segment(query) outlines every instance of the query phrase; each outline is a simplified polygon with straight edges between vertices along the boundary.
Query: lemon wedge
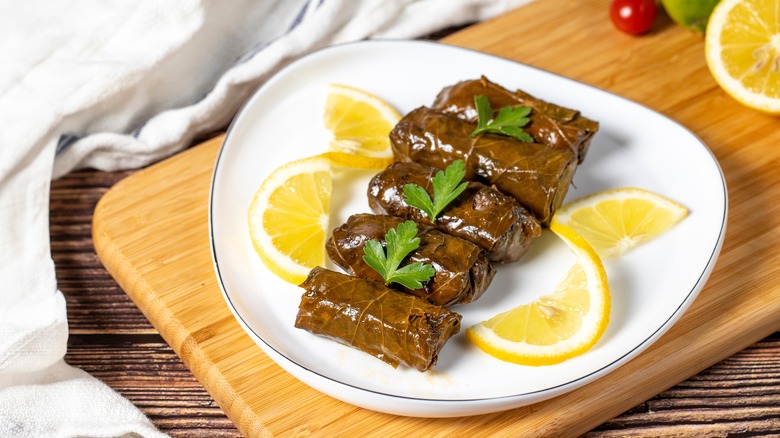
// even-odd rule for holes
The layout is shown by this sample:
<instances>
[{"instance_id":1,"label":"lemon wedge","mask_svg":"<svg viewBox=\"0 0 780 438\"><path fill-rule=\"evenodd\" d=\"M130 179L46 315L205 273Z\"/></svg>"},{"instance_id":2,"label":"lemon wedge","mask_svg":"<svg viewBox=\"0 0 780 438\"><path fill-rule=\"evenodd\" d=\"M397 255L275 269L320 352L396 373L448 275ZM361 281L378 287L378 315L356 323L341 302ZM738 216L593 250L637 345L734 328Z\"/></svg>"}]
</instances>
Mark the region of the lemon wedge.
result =
<instances>
[{"instance_id":1,"label":"lemon wedge","mask_svg":"<svg viewBox=\"0 0 780 438\"><path fill-rule=\"evenodd\" d=\"M585 240L573 230L558 223L552 223L550 229L562 239L576 256L576 262L552 292L533 302L521 305L468 328L466 332L467 338L488 354L503 360L525 365L549 365L558 363L581 354L593 347L605 331L610 319L610 294L605 270L598 256Z\"/></svg>"},{"instance_id":2,"label":"lemon wedge","mask_svg":"<svg viewBox=\"0 0 780 438\"><path fill-rule=\"evenodd\" d=\"M328 89L323 120L325 126L333 135L329 150L333 151L348 152L366 156L385 157L392 157L392 152L390 147L389 134L401 117L395 109L382 99L366 91L340 84L330 84Z\"/></svg>"},{"instance_id":3,"label":"lemon wedge","mask_svg":"<svg viewBox=\"0 0 780 438\"><path fill-rule=\"evenodd\" d=\"M749 107L772 114L780 114L780 19L780 3L776 0L722 0L715 8L708 22L705 38L705 53L708 66L717 83L736 100Z\"/></svg>"},{"instance_id":4,"label":"lemon wedge","mask_svg":"<svg viewBox=\"0 0 780 438\"><path fill-rule=\"evenodd\" d=\"M687 216L687 208L671 200L647 190L639 188L620 188L600 192L569 202L558 209L552 221L571 227L584 238L603 258L619 255L637 245L662 233Z\"/></svg>"}]
</instances>

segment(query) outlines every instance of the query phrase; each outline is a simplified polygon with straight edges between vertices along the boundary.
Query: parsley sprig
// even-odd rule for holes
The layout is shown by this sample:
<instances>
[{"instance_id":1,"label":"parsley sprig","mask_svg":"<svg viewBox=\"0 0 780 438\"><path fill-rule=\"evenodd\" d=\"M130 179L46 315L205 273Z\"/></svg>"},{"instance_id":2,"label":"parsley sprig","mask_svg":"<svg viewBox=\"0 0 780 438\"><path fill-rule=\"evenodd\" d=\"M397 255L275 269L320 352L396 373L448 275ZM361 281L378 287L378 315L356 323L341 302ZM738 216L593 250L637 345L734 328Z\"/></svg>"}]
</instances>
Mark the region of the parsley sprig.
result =
<instances>
[{"instance_id":1,"label":"parsley sprig","mask_svg":"<svg viewBox=\"0 0 780 438\"><path fill-rule=\"evenodd\" d=\"M433 200L425 189L416 184L406 184L403 188L403 192L405 196L405 202L409 205L420 209L424 211L432 222L435 222L436 218L442 210L466 189L468 182L461 182L466 175L464 161L459 159L450 164L444 171L438 171L432 179L433 191Z\"/></svg>"},{"instance_id":2,"label":"parsley sprig","mask_svg":"<svg viewBox=\"0 0 780 438\"><path fill-rule=\"evenodd\" d=\"M494 111L487 97L483 95L478 95L474 97L478 118L478 126L470 135L473 137L480 133L487 132L501 134L513 137L524 142L533 142L534 140L529 134L522 130L522 127L528 124L530 119L526 117L530 114L531 108L524 106L513 107L509 106L502 107L494 118L493 115Z\"/></svg>"},{"instance_id":3,"label":"parsley sprig","mask_svg":"<svg viewBox=\"0 0 780 438\"><path fill-rule=\"evenodd\" d=\"M422 282L427 281L436 273L432 265L419 262L411 263L399 268L400 264L407 255L419 247L420 239L417 235L418 230L416 225L413 221L409 220L398 225L397 229L390 229L385 236L387 254L381 243L375 240L370 240L365 244L363 260L380 274L387 284L394 282L412 290L422 288Z\"/></svg>"}]
</instances>

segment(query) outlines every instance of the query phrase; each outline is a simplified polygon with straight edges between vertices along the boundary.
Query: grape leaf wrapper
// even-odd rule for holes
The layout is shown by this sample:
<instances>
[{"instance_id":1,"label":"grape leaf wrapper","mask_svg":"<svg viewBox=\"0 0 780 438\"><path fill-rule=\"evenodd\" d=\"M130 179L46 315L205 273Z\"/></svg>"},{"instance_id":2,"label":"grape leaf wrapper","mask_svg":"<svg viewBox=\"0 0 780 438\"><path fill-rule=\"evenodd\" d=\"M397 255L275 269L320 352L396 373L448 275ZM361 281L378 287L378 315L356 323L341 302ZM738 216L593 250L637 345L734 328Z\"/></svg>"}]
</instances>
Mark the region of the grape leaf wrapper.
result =
<instances>
[{"instance_id":1,"label":"grape leaf wrapper","mask_svg":"<svg viewBox=\"0 0 780 438\"><path fill-rule=\"evenodd\" d=\"M397 270L403 274L419 270L423 276L431 278L427 281L422 283L391 283L389 286L439 305L453 305L474 301L484 293L495 275L495 271L488 261L485 252L475 244L439 231L431 226L420 225L417 235L420 240L420 246L408 254L405 260L406 265ZM356 214L349 217L346 222L333 230L326 244L326 251L332 261L351 275L383 282L384 278L367 261L364 256L364 247L375 245L381 248L388 230L395 228L404 220L400 218L386 215Z\"/></svg>"},{"instance_id":2,"label":"grape leaf wrapper","mask_svg":"<svg viewBox=\"0 0 780 438\"><path fill-rule=\"evenodd\" d=\"M301 285L304 290L295 322L296 327L350 346L374 356L395 367L402 364L424 372L436 364L440 351L447 341L460 330L461 316L444 307L435 305L412 295L405 294L389 288L378 282L358 278L316 267Z\"/></svg>"},{"instance_id":3,"label":"grape leaf wrapper","mask_svg":"<svg viewBox=\"0 0 780 438\"><path fill-rule=\"evenodd\" d=\"M472 181L467 183L465 190L438 215L435 222L430 221L429 216L421 210L409 205L404 193L404 188L409 185L420 187L421 190L432 191L431 179L439 169L412 162L395 162L373 177L369 183L368 200L370 208L377 214L385 214L415 221L420 227L433 226L444 233L464 239L477 245L486 251L489 260L504 263L517 261L527 252L531 244L541 233L542 228L538 220L513 198L481 183Z\"/></svg>"},{"instance_id":4,"label":"grape leaf wrapper","mask_svg":"<svg viewBox=\"0 0 780 438\"><path fill-rule=\"evenodd\" d=\"M479 79L462 81L445 88L439 93L434 102L432 108L473 123L477 122L479 116L473 96L483 95L496 109L508 106L527 106L532 110L528 117L531 122L522 129L538 142L553 148L571 149L577 156L579 164L584 160L593 138L599 128L599 123L583 116L579 111L563 107L537 98L521 90L511 91L489 80L484 76ZM486 120L491 118L493 114L488 114Z\"/></svg>"},{"instance_id":5,"label":"grape leaf wrapper","mask_svg":"<svg viewBox=\"0 0 780 438\"><path fill-rule=\"evenodd\" d=\"M543 225L547 225L565 197L577 166L577 157L573 150L566 148L552 148L542 144L521 142L510 137L494 135L470 137L474 124L429 108L421 107L411 112L401 119L390 134L393 153L397 161L410 161L437 168L443 169L459 158L465 162L466 180L477 181L489 186L495 186L499 191L516 199L519 204L531 212Z\"/></svg>"}]
</instances>

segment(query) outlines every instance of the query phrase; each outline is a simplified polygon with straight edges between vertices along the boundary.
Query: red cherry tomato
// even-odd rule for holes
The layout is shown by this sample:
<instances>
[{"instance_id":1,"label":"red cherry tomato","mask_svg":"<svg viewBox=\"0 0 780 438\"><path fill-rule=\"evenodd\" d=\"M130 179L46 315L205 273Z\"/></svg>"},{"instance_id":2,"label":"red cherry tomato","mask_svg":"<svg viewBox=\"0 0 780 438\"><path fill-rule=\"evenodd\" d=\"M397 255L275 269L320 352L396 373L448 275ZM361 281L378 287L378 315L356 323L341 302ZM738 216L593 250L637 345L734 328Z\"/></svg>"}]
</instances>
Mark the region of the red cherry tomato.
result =
<instances>
[{"instance_id":1,"label":"red cherry tomato","mask_svg":"<svg viewBox=\"0 0 780 438\"><path fill-rule=\"evenodd\" d=\"M613 0L610 10L611 19L614 25L620 30L629 34L638 35L647 32L652 26L656 16L657 8L655 0Z\"/></svg>"}]
</instances>

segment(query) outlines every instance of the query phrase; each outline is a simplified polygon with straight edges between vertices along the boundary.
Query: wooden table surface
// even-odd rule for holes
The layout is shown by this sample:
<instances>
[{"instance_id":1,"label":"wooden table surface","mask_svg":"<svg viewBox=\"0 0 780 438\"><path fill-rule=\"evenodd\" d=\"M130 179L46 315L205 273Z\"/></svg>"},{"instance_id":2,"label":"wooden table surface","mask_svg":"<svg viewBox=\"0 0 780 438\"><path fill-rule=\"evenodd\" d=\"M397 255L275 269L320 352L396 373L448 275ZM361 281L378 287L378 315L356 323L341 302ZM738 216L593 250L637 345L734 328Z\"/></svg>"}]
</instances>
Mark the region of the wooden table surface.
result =
<instances>
[{"instance_id":1,"label":"wooden table surface","mask_svg":"<svg viewBox=\"0 0 780 438\"><path fill-rule=\"evenodd\" d=\"M52 183L51 200L51 241L59 286L67 298L70 335L66 360L100 379L126 397L147 414L159 429L173 436L206 437L241 436L230 421L143 315L103 268L96 255L91 239L92 215L97 201L111 186L133 172L110 173L95 171L78 171ZM780 331L635 407L591 431L585 436L646 436L651 435L688 436L694 428L698 436L722 436L753 431L780 434Z\"/></svg>"},{"instance_id":2,"label":"wooden table surface","mask_svg":"<svg viewBox=\"0 0 780 438\"><path fill-rule=\"evenodd\" d=\"M91 219L96 202L111 186L133 172L110 173L95 171L77 171L51 184L51 241L59 286L67 300L70 335L66 361L100 379L130 400L148 416L159 429L174 437L235 437L240 435L213 400L103 267L96 256L91 237ZM712 432L700 436L725 436L725 432L737 433L747 429L780 432L780 331L652 398L593 430L586 436L648 436L649 432L678 436L690 435L690 427L696 426L699 433L704 422Z\"/></svg>"}]
</instances>

